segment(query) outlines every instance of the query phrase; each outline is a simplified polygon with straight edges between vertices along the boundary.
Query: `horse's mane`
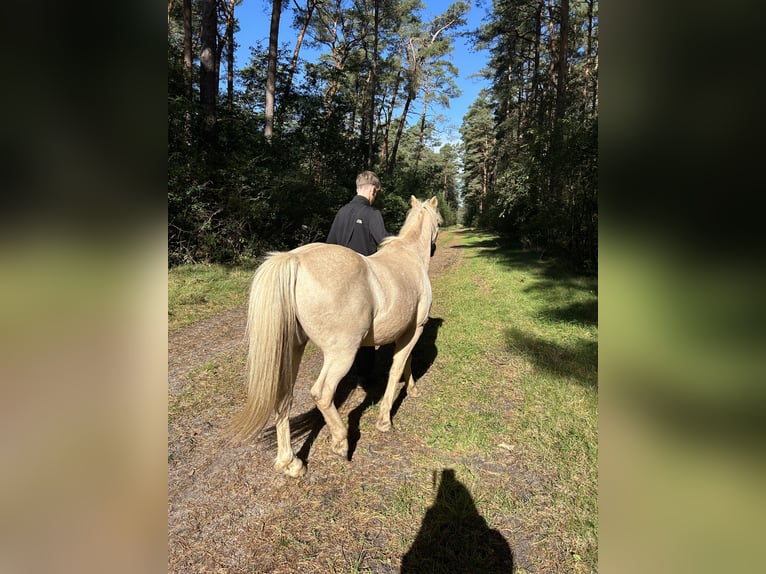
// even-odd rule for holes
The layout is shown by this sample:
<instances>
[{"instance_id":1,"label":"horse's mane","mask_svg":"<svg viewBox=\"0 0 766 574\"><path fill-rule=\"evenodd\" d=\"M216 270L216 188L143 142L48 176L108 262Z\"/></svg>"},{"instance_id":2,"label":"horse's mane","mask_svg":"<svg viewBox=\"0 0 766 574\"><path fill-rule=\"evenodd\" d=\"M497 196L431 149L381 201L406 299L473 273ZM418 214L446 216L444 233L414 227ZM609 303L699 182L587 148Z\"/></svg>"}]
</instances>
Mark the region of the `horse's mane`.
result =
<instances>
[{"instance_id":1,"label":"horse's mane","mask_svg":"<svg viewBox=\"0 0 766 574\"><path fill-rule=\"evenodd\" d=\"M379 250L387 245L397 241L401 241L401 238L397 236L391 236L387 237L382 240L378 247L378 251Z\"/></svg>"},{"instance_id":2,"label":"horse's mane","mask_svg":"<svg viewBox=\"0 0 766 574\"><path fill-rule=\"evenodd\" d=\"M398 235L385 238L379 245L379 249L390 243L403 239L407 234L411 228L417 225L417 219L424 209L430 212L434 215L434 220L433 227L435 228L440 224L444 222L439 212L431 207L427 200L420 202L419 206L412 207L408 212L406 216L405 221Z\"/></svg>"}]
</instances>

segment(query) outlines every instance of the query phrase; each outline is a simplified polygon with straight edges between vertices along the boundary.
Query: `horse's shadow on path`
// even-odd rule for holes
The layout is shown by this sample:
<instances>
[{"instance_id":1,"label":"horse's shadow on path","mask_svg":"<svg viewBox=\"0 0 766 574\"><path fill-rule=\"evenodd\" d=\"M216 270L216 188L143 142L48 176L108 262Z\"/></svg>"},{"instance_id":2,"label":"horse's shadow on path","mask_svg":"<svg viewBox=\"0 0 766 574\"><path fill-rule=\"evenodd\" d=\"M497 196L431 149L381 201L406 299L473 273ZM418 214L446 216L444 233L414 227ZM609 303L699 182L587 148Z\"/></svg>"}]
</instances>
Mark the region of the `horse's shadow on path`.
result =
<instances>
[{"instance_id":1,"label":"horse's shadow on path","mask_svg":"<svg viewBox=\"0 0 766 574\"><path fill-rule=\"evenodd\" d=\"M348 414L348 453L347 460L351 461L360 437L360 421L365 411L371 406L379 402L384 393L393 358L394 344L379 347L376 351L374 373L371 381L359 384L367 394L362 402ZM428 371L438 355L436 344L439 329L443 323L442 318L429 318L421 336L412 352L412 373L416 383ZM290 418L291 441L297 441L305 436L306 438L296 456L306 463L312 446L322 428L325 426L325 421L320 411L315 407L308 411ZM357 387L358 379L353 370L340 381L334 397L336 409L345 403ZM276 445L276 432L274 426L270 426L263 433L260 439L272 447ZM407 394L404 386L392 405L391 418L393 419Z\"/></svg>"}]
</instances>

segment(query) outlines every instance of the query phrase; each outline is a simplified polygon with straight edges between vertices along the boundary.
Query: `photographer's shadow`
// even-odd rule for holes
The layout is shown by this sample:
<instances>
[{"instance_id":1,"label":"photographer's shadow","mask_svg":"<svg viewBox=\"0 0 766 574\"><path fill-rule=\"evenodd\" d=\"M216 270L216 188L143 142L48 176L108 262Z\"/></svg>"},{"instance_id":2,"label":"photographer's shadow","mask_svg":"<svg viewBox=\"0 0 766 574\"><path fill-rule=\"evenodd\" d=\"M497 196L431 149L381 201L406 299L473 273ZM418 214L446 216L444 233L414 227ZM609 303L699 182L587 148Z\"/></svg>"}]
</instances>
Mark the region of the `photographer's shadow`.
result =
<instances>
[{"instance_id":1,"label":"photographer's shadow","mask_svg":"<svg viewBox=\"0 0 766 574\"><path fill-rule=\"evenodd\" d=\"M413 574L427 572L481 573L511 573L514 567L512 550L503 536L496 530L490 529L485 519L479 514L469 491L455 476L455 470L445 468L441 474L441 480L435 502L427 511L420 529L414 542L402 559L401 574Z\"/></svg>"}]
</instances>

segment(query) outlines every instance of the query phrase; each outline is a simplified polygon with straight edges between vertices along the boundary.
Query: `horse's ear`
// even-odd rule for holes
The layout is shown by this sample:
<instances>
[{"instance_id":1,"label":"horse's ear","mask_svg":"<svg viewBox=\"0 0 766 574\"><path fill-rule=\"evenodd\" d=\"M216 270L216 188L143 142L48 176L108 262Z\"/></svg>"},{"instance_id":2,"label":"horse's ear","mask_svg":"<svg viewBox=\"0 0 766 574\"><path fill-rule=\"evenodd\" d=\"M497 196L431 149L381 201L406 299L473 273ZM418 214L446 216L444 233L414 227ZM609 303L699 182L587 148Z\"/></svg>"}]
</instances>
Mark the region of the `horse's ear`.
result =
<instances>
[{"instance_id":1,"label":"horse's ear","mask_svg":"<svg viewBox=\"0 0 766 574\"><path fill-rule=\"evenodd\" d=\"M415 208L416 207L421 204L420 203L419 200L413 195L411 195L411 207Z\"/></svg>"},{"instance_id":2,"label":"horse's ear","mask_svg":"<svg viewBox=\"0 0 766 574\"><path fill-rule=\"evenodd\" d=\"M429 204L432 208L436 209L438 204L438 200L436 196L434 196L429 200Z\"/></svg>"}]
</instances>

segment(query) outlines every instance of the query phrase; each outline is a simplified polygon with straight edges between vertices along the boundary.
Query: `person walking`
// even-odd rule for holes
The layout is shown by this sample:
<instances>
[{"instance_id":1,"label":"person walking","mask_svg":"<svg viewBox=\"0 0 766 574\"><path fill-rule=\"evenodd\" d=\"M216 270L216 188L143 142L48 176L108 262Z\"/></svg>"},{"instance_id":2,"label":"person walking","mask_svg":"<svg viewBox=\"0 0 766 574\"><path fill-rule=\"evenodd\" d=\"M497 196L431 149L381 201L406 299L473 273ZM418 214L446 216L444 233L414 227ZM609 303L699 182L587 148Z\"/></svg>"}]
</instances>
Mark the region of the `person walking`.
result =
<instances>
[{"instance_id":1,"label":"person walking","mask_svg":"<svg viewBox=\"0 0 766 574\"><path fill-rule=\"evenodd\" d=\"M368 256L375 253L380 242L389 235L386 230L380 211L372 206L381 189L380 181L377 175L370 171L363 171L356 177L356 194L352 200L341 208L336 215L327 237L327 243L345 246L364 256ZM371 381L373 376L375 359L375 347L360 347L357 353L352 370L357 372L358 384L363 386Z\"/></svg>"}]
</instances>

